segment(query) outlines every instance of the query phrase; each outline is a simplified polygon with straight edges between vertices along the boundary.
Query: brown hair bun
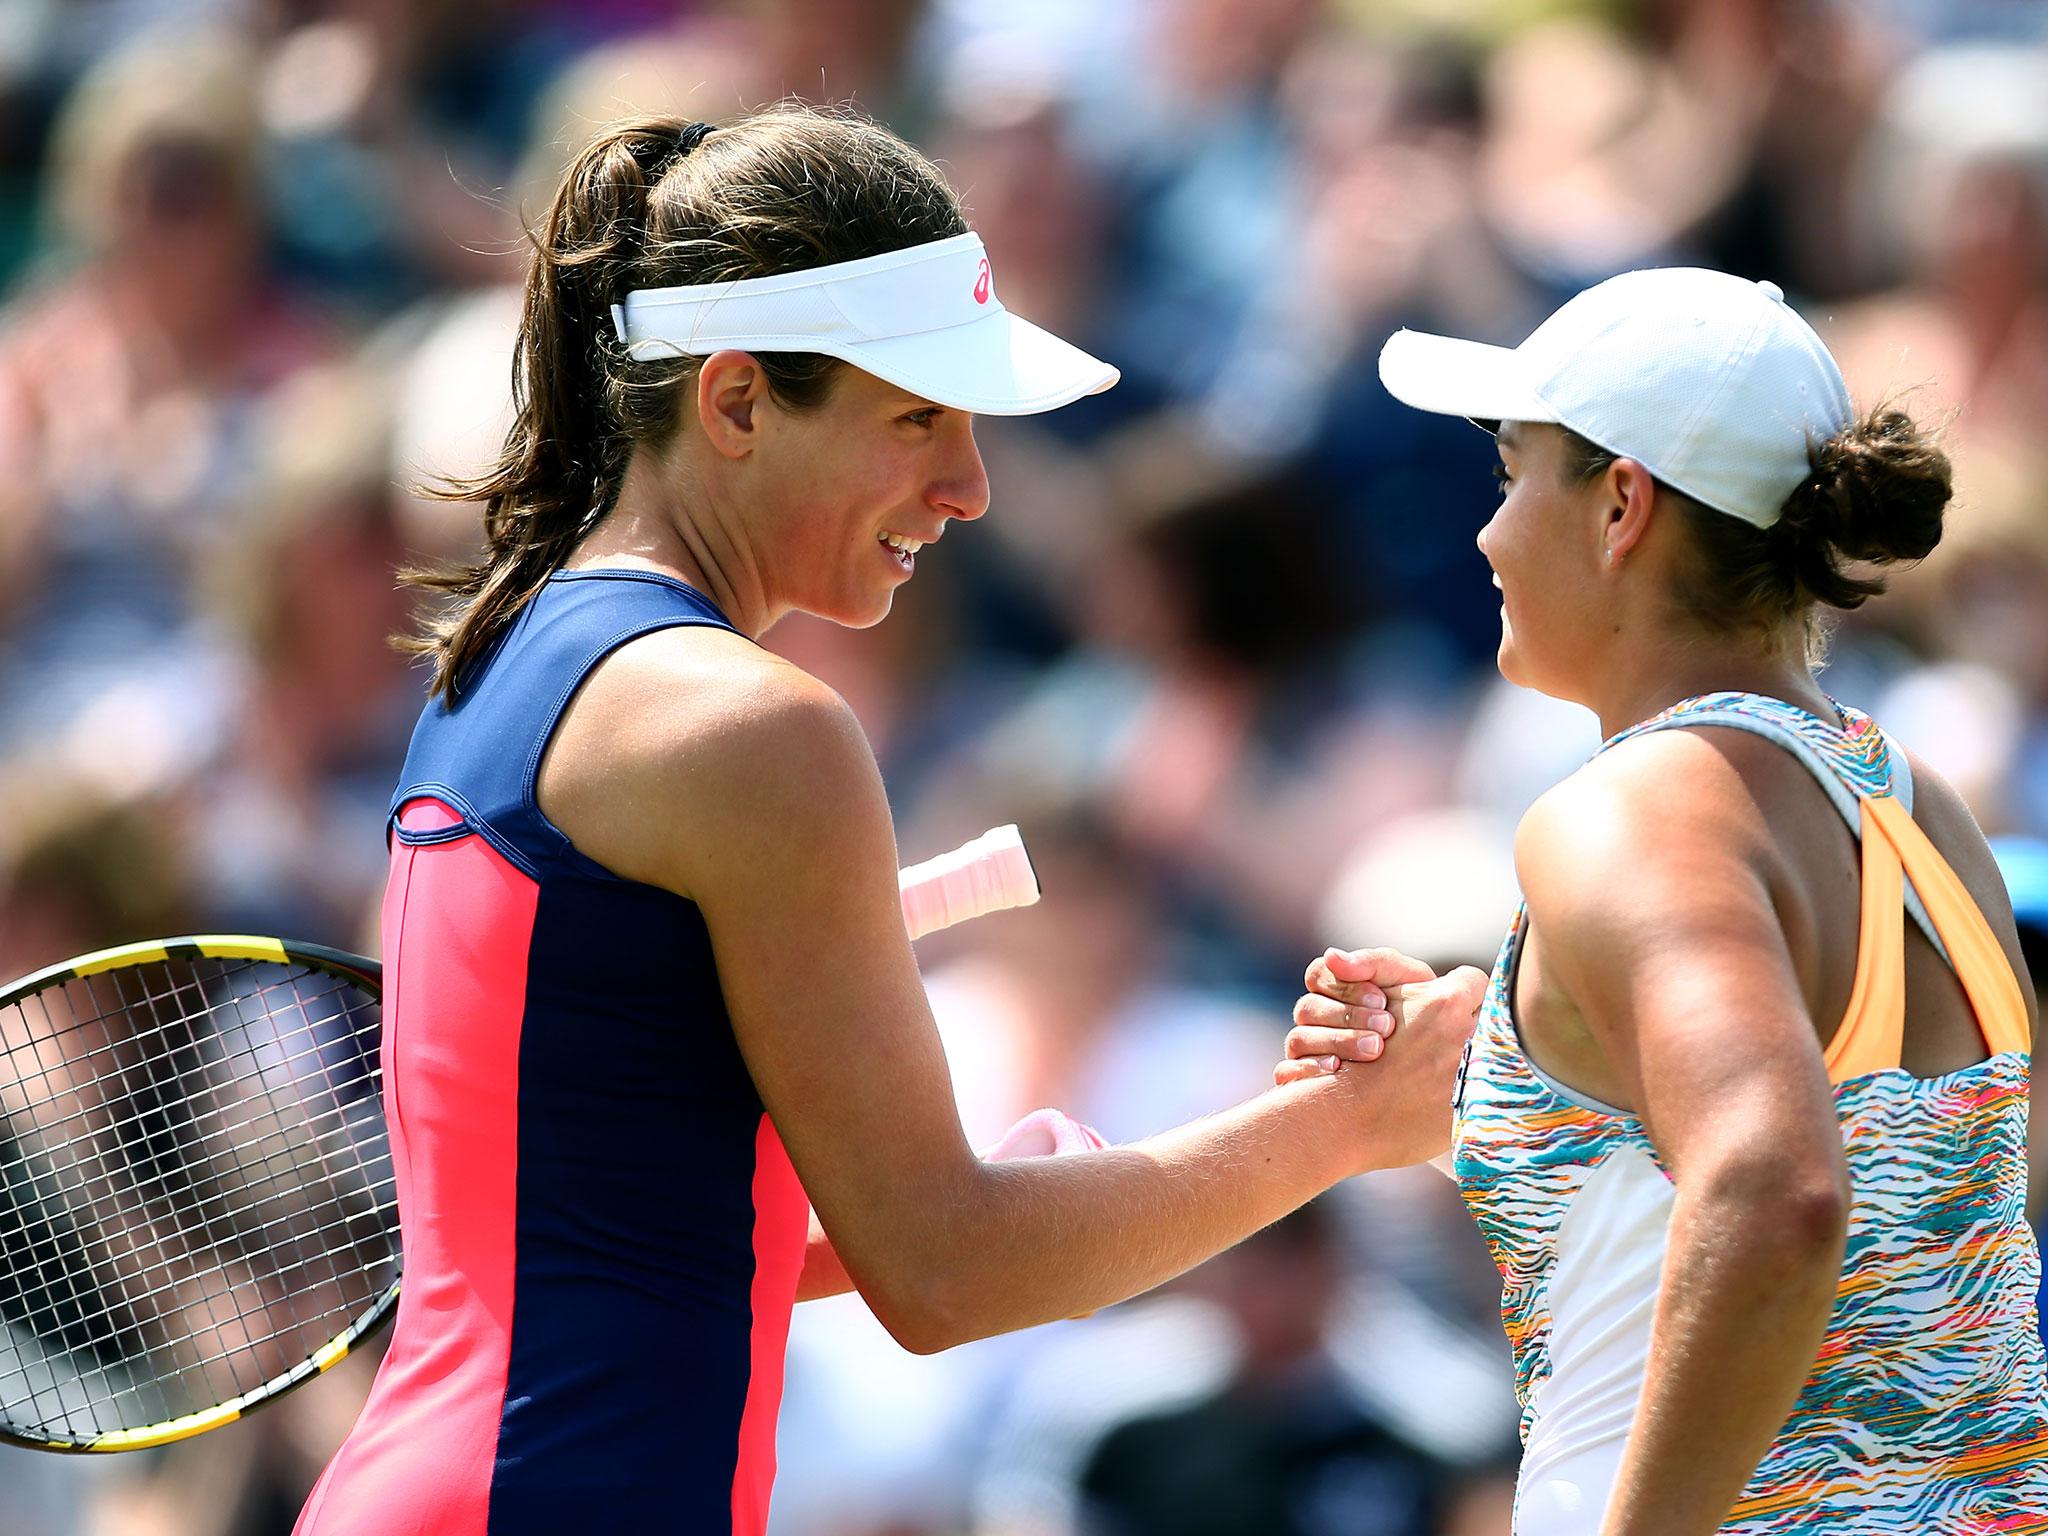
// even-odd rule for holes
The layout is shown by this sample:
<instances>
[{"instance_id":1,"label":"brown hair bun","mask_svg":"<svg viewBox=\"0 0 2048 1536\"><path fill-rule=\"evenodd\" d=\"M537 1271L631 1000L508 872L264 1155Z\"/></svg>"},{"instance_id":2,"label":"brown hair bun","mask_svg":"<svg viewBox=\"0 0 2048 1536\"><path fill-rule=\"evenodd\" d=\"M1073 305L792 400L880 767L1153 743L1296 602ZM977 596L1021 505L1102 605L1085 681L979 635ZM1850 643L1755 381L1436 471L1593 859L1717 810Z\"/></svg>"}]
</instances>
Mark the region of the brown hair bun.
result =
<instances>
[{"instance_id":1,"label":"brown hair bun","mask_svg":"<svg viewBox=\"0 0 2048 1536\"><path fill-rule=\"evenodd\" d=\"M1788 498L1781 521L1769 531L1775 554L1784 560L1799 589L1794 601L1812 600L1840 608L1853 608L1884 589L1880 575L1852 576L1847 568L1858 563L1889 564L1924 559L1942 538L1944 512L1952 496L1952 467L1946 454L1904 411L1882 406L1819 445L1812 452L1813 475Z\"/></svg>"}]
</instances>

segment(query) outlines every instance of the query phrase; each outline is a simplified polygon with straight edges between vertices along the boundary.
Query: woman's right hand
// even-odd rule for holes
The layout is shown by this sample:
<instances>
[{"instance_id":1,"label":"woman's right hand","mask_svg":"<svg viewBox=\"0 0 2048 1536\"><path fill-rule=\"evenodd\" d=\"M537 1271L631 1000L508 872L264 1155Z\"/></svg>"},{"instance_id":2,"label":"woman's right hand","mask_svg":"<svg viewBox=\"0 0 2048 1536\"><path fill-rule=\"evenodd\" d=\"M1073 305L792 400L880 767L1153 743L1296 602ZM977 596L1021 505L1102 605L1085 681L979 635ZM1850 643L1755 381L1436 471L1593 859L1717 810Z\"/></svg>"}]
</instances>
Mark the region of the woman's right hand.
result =
<instances>
[{"instance_id":1,"label":"woman's right hand","mask_svg":"<svg viewBox=\"0 0 2048 1536\"><path fill-rule=\"evenodd\" d=\"M1276 1084L1337 1070L1342 1061L1370 1062L1377 1059L1399 1022L1389 1005L1390 989L1436 979L1430 966L1392 949L1331 950L1309 963L1304 975L1305 993L1297 999L1292 1016L1294 1027L1288 1038L1289 1056L1275 1068Z\"/></svg>"},{"instance_id":2,"label":"woman's right hand","mask_svg":"<svg viewBox=\"0 0 2048 1536\"><path fill-rule=\"evenodd\" d=\"M1439 978L1425 965L1390 950L1332 951L1311 964L1286 1043L1287 1056L1275 1069L1276 1084L1340 1074L1352 1080L1362 1106L1362 1168L1406 1166L1441 1156L1450 1145L1452 1095L1462 1051L1474 1027L1490 978L1475 967L1461 967Z\"/></svg>"}]
</instances>

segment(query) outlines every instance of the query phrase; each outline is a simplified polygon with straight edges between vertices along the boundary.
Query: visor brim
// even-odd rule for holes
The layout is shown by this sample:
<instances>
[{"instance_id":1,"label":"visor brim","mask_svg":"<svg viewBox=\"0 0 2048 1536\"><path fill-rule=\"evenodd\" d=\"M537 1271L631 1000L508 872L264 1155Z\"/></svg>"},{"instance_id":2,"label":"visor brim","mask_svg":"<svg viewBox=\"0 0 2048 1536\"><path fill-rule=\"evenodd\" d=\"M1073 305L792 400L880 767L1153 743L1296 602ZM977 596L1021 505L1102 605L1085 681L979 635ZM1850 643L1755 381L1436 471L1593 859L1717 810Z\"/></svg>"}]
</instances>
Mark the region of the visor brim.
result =
<instances>
[{"instance_id":1,"label":"visor brim","mask_svg":"<svg viewBox=\"0 0 2048 1536\"><path fill-rule=\"evenodd\" d=\"M909 335L855 343L834 349L834 354L876 376L942 406L983 415L1020 416L1050 411L1111 387L1120 377L1119 370L1038 326L1003 309L968 324Z\"/></svg>"},{"instance_id":2,"label":"visor brim","mask_svg":"<svg viewBox=\"0 0 2048 1536\"><path fill-rule=\"evenodd\" d=\"M1513 349L1404 329L1392 335L1379 356L1379 377L1390 394L1407 405L1428 412L1464 417L1492 432L1504 421L1558 422L1557 413L1540 399L1521 355Z\"/></svg>"}]
</instances>

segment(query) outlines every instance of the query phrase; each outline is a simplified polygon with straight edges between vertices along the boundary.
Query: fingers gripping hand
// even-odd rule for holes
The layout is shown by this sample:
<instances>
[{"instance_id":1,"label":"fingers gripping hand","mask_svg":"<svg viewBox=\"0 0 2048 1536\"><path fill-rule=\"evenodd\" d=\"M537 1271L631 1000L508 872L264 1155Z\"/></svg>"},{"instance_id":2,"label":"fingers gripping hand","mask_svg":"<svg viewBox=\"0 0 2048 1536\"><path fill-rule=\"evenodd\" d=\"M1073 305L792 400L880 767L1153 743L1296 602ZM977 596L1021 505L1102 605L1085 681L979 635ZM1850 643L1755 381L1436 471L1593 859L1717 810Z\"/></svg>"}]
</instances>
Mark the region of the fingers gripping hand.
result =
<instances>
[{"instance_id":1,"label":"fingers gripping hand","mask_svg":"<svg viewBox=\"0 0 2048 1536\"><path fill-rule=\"evenodd\" d=\"M1316 993L1303 994L1295 1003L1286 1048L1288 1059L1329 1058L1327 1070L1334 1070L1341 1061L1368 1062L1378 1059L1397 1023L1388 993L1375 987L1365 1002L1350 1005ZM1389 989L1398 999L1400 988Z\"/></svg>"},{"instance_id":2,"label":"fingers gripping hand","mask_svg":"<svg viewBox=\"0 0 2048 1536\"><path fill-rule=\"evenodd\" d=\"M1473 967L1462 967L1438 980L1426 966L1390 951L1361 951L1357 955L1384 957L1372 962L1334 951L1311 965L1308 979L1313 990L1296 1001L1293 1027L1286 1039L1287 1057L1275 1069L1276 1084L1339 1071L1347 1063L1376 1061L1388 1047L1388 1041L1405 1020L1441 1019L1463 1039L1484 998L1488 976ZM1354 976L1370 967L1373 980L1344 980L1347 971ZM1361 1002L1343 1002L1329 994L1338 989ZM1413 981L1393 981L1395 975L1416 977Z\"/></svg>"},{"instance_id":3,"label":"fingers gripping hand","mask_svg":"<svg viewBox=\"0 0 2048 1536\"><path fill-rule=\"evenodd\" d=\"M1391 949L1365 949L1350 951L1331 949L1308 965L1303 982L1308 992L1355 1006L1384 1006L1384 988L1433 981L1436 975L1428 965Z\"/></svg>"},{"instance_id":4,"label":"fingers gripping hand","mask_svg":"<svg viewBox=\"0 0 2048 1536\"><path fill-rule=\"evenodd\" d=\"M1276 1084L1338 1069L1344 1061L1368 1062L1377 1059L1397 1025L1397 1015L1389 1008L1388 989L1431 980L1435 974L1428 965L1391 949L1331 950L1311 962L1303 975L1306 992L1297 1002L1287 1046L1288 1058L1275 1067Z\"/></svg>"},{"instance_id":5,"label":"fingers gripping hand","mask_svg":"<svg viewBox=\"0 0 2048 1536\"><path fill-rule=\"evenodd\" d=\"M1467 966L1432 981L1386 984L1386 1010L1398 1023L1398 1033L1385 1039L1383 1051L1389 1058L1365 1070L1343 1070L1352 1059L1321 1048L1333 1042L1312 1032L1327 1026L1297 1027L1288 1038L1289 1059L1276 1070L1276 1079L1283 1083L1334 1072L1342 1085L1330 1091L1353 1094L1369 1131L1360 1147L1360 1169L1405 1166L1437 1158L1449 1149L1453 1129L1451 1108L1460 1062L1485 996L1488 979L1484 973Z\"/></svg>"}]
</instances>

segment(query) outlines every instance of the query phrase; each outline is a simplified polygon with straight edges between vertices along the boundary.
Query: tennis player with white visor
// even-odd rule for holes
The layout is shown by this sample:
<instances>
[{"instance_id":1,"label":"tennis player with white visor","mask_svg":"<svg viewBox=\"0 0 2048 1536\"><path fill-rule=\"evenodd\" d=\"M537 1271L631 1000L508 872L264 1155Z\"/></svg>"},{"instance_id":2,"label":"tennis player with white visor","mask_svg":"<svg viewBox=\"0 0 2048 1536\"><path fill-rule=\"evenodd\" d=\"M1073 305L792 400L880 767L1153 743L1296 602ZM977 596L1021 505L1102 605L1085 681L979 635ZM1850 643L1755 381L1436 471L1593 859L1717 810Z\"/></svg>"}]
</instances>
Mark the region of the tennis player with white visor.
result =
<instances>
[{"instance_id":1,"label":"tennis player with white visor","mask_svg":"<svg viewBox=\"0 0 2048 1536\"><path fill-rule=\"evenodd\" d=\"M779 108L714 127L653 118L605 130L571 164L536 239L518 348L516 417L497 465L456 492L484 503L486 553L430 584L444 596L416 645L433 666L432 693L392 800L391 875L384 916L387 1101L406 1253L397 1330L367 1407L301 1516L301 1536L528 1536L574 1529L761 1533L766 1522L790 1303L855 1285L898 1340L919 1351L1088 1311L1156 1285L1364 1168L1413 1162L1440 1144L1471 999L1412 1009L1387 1067L1271 1090L1203 1122L1114 1149L1054 1113L1033 1117L991 1161L968 1148L906 931L888 806L870 747L842 699L756 640L792 611L862 627L880 621L923 550L989 506L972 417L1046 411L1113 384L1116 370L1005 310L989 259L935 168L894 135L851 115Z\"/></svg>"},{"instance_id":2,"label":"tennis player with white visor","mask_svg":"<svg viewBox=\"0 0 2048 1536\"><path fill-rule=\"evenodd\" d=\"M2040 1259L2024 1218L2029 1062L2037 1018L2008 898L1986 840L1955 790L1816 680L1823 608L1854 608L1883 589L1882 565L1924 557L1938 541L1951 486L1948 459L1901 409L1856 410L1828 349L1774 285L1692 268L1630 272L1580 293L1513 350L1403 331L1382 352L1383 383L1411 406L1475 419L1497 434L1504 502L1478 539L1504 597L1499 667L1510 681L1585 705L1599 716L1607 746L1527 812L1514 849L1525 900L1503 947L1456 1094L1454 1173L1498 1264L1524 1416L1516 1536L1914 1536L1934 1532L2048 1533L2048 1383L2033 1315ZM1289 1044L1292 1078L1349 1054L1351 1034L1311 1009ZM1332 983L1321 1008L1356 1000Z\"/></svg>"}]
</instances>

